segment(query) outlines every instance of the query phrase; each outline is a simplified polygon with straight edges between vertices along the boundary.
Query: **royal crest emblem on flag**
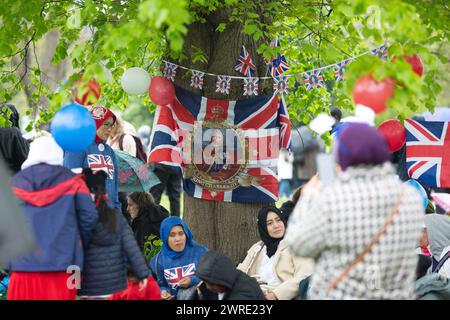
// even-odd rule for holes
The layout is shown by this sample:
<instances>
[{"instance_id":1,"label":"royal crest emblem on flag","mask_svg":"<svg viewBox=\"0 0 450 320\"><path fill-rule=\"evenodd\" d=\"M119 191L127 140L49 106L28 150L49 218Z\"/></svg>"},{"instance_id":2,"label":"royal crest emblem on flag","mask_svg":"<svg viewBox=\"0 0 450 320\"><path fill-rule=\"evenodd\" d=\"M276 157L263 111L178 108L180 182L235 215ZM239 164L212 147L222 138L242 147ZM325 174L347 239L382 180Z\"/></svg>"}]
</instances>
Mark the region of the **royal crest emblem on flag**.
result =
<instances>
[{"instance_id":1,"label":"royal crest emblem on flag","mask_svg":"<svg viewBox=\"0 0 450 320\"><path fill-rule=\"evenodd\" d=\"M192 70L191 83L191 87L193 87L201 90L203 87L203 80L205 73L200 71Z\"/></svg>"},{"instance_id":2,"label":"royal crest emblem on flag","mask_svg":"<svg viewBox=\"0 0 450 320\"><path fill-rule=\"evenodd\" d=\"M373 49L372 48L371 53L378 57L382 59L387 60L387 46L385 45L383 45L378 48Z\"/></svg>"},{"instance_id":3,"label":"royal crest emblem on flag","mask_svg":"<svg viewBox=\"0 0 450 320\"><path fill-rule=\"evenodd\" d=\"M249 53L245 47L246 46L242 46L242 51L241 49L240 55L236 62L235 69L237 71L246 76L252 76L255 74L256 68Z\"/></svg>"},{"instance_id":4,"label":"royal crest emblem on flag","mask_svg":"<svg viewBox=\"0 0 450 320\"><path fill-rule=\"evenodd\" d=\"M318 88L323 88L325 85L322 74L320 69L316 69L314 70L305 72L303 74L305 81L305 85L307 90L312 90Z\"/></svg>"},{"instance_id":5,"label":"royal crest emblem on flag","mask_svg":"<svg viewBox=\"0 0 450 320\"><path fill-rule=\"evenodd\" d=\"M164 77L165 77L173 82L175 81L176 71L176 70L178 66L174 64L169 62L165 62L165 65L163 73L164 73Z\"/></svg>"},{"instance_id":6,"label":"royal crest emblem on flag","mask_svg":"<svg viewBox=\"0 0 450 320\"><path fill-rule=\"evenodd\" d=\"M288 148L290 144L290 119L283 99L274 94L233 101L205 98L175 85L176 99L168 106L158 106L155 113L149 158L149 162L162 163L183 176L183 189L189 196L206 200L246 203L271 203L278 199L278 186L277 167L280 147ZM210 146L219 146L218 153L214 151L212 161L208 162L204 155ZM198 148L185 148L181 140L189 147L199 141Z\"/></svg>"},{"instance_id":7,"label":"royal crest emblem on flag","mask_svg":"<svg viewBox=\"0 0 450 320\"><path fill-rule=\"evenodd\" d=\"M335 80L336 82L343 81L344 79L344 73L348 65L352 60L350 59L346 59L348 60L345 60L335 64L333 67L333 68L335 75Z\"/></svg>"},{"instance_id":8,"label":"royal crest emblem on flag","mask_svg":"<svg viewBox=\"0 0 450 320\"><path fill-rule=\"evenodd\" d=\"M106 172L108 175L109 179L113 179L114 177L114 165L111 157L107 155L106 156L101 154L89 154L87 159L88 161L88 167L92 169L94 172L102 170Z\"/></svg>"},{"instance_id":9,"label":"royal crest emblem on flag","mask_svg":"<svg viewBox=\"0 0 450 320\"><path fill-rule=\"evenodd\" d=\"M409 120L405 120L406 138L406 164L409 177L416 179L430 187L435 187L446 188L450 187L450 137L449 122L427 121L415 121Z\"/></svg>"},{"instance_id":10,"label":"royal crest emblem on flag","mask_svg":"<svg viewBox=\"0 0 450 320\"><path fill-rule=\"evenodd\" d=\"M191 264L180 267L172 268L168 269L164 269L164 276L166 280L171 287L171 288L175 289L179 287L179 282L182 278L187 277L194 276L196 271L195 264L193 263Z\"/></svg>"},{"instance_id":11,"label":"royal crest emblem on flag","mask_svg":"<svg viewBox=\"0 0 450 320\"><path fill-rule=\"evenodd\" d=\"M289 77L285 76L274 77L273 85L274 93L279 95L288 94L289 81Z\"/></svg>"},{"instance_id":12,"label":"royal crest emblem on flag","mask_svg":"<svg viewBox=\"0 0 450 320\"><path fill-rule=\"evenodd\" d=\"M243 95L246 96L258 96L259 80L258 78L248 77L246 78L244 78L244 83L243 88L244 92Z\"/></svg>"},{"instance_id":13,"label":"royal crest emblem on flag","mask_svg":"<svg viewBox=\"0 0 450 320\"><path fill-rule=\"evenodd\" d=\"M220 75L217 77L216 88L216 92L218 92L224 94L229 94L231 85L231 78L230 76Z\"/></svg>"}]
</instances>

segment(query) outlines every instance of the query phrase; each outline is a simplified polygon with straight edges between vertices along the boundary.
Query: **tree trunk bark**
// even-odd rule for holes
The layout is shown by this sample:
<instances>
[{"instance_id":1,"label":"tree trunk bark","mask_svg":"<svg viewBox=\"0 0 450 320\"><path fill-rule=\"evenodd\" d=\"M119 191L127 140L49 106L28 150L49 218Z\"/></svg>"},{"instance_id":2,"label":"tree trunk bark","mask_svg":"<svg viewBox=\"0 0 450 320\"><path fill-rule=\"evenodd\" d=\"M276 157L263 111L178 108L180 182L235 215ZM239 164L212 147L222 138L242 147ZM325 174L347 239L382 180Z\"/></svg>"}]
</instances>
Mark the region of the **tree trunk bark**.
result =
<instances>
[{"instance_id":1,"label":"tree trunk bark","mask_svg":"<svg viewBox=\"0 0 450 320\"><path fill-rule=\"evenodd\" d=\"M184 195L184 210L183 217L192 230L195 240L210 249L218 251L228 256L236 263L242 262L250 246L259 240L257 229L257 212L264 204L247 204L220 202L203 200ZM191 25L185 40L183 51L187 58L177 64L204 72L208 72L220 75L231 75L242 76L233 69L243 44L247 48L257 68L257 76L265 76L266 68L263 57L255 52L263 39L257 42L241 32L243 26L239 23L226 22L227 14L222 12L208 17L207 23L196 23ZM178 69L175 84L200 95L210 98L234 100L246 99L242 94L243 79L232 79L230 93L228 96L215 92L216 77L205 75L203 90L193 89L190 85L190 75L185 75L185 71ZM192 46L202 49L208 58L208 63L198 62L192 63ZM272 94L272 81L260 81L260 94ZM214 31L220 22L227 23L226 29L222 32Z\"/></svg>"}]
</instances>

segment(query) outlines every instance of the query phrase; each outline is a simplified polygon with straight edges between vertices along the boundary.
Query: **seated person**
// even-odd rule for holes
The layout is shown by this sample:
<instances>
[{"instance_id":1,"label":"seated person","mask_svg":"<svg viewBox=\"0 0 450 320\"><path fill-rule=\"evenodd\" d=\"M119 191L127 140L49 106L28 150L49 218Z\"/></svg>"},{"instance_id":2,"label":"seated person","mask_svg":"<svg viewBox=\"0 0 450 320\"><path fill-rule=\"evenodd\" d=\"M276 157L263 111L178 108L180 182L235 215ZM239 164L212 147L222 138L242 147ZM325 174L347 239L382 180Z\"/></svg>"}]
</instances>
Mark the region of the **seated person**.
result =
<instances>
[{"instance_id":1,"label":"seated person","mask_svg":"<svg viewBox=\"0 0 450 320\"><path fill-rule=\"evenodd\" d=\"M208 250L203 246L198 244L194 241L190 230L182 219L176 216L172 216L163 220L161 227L160 233L163 244L161 251L153 257L150 264L152 271L156 276L157 282L161 291L161 299L166 300L177 299L177 294L180 288L189 288L198 284L200 280L195 273L197 264L201 256Z\"/></svg>"},{"instance_id":2,"label":"seated person","mask_svg":"<svg viewBox=\"0 0 450 320\"><path fill-rule=\"evenodd\" d=\"M207 251L202 257L197 265L196 275L202 280L197 291L198 293L198 299L203 300L265 300L264 295L255 279L236 269L231 259L214 251Z\"/></svg>"},{"instance_id":3,"label":"seated person","mask_svg":"<svg viewBox=\"0 0 450 320\"><path fill-rule=\"evenodd\" d=\"M287 245L283 240L285 233L285 222L282 218L282 214L280 210L272 206L267 206L260 210L258 216L258 231L262 240L255 244L250 248L246 257L242 263L238 265L238 269L257 279L265 295L267 300L290 300L299 296L299 282L313 273L313 260L309 258L295 257L290 251Z\"/></svg>"}]
</instances>

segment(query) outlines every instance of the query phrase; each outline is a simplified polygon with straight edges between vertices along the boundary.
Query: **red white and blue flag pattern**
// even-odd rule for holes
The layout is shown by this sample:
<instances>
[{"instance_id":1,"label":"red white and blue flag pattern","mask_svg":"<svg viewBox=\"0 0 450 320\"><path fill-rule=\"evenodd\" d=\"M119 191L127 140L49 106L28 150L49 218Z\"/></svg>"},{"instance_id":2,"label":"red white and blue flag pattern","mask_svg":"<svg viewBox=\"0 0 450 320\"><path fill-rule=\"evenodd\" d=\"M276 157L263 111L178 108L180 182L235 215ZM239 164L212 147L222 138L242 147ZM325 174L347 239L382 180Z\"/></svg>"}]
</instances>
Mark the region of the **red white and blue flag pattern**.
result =
<instances>
[{"instance_id":1,"label":"red white and blue flag pattern","mask_svg":"<svg viewBox=\"0 0 450 320\"><path fill-rule=\"evenodd\" d=\"M245 46L242 46L242 51L241 49L240 55L236 62L235 69L235 70L239 72L243 75L251 77L252 76L254 76L256 70L256 66L255 66L249 53Z\"/></svg>"},{"instance_id":2,"label":"red white and blue flag pattern","mask_svg":"<svg viewBox=\"0 0 450 320\"><path fill-rule=\"evenodd\" d=\"M387 46L385 45L383 45L378 48L373 49L372 48L371 53L382 59L387 60Z\"/></svg>"},{"instance_id":3,"label":"red white and blue flag pattern","mask_svg":"<svg viewBox=\"0 0 450 320\"><path fill-rule=\"evenodd\" d=\"M243 95L246 96L256 96L258 95L259 85L259 79L254 77L248 77L244 79L244 84L243 88L244 90Z\"/></svg>"},{"instance_id":4,"label":"red white and blue flag pattern","mask_svg":"<svg viewBox=\"0 0 450 320\"><path fill-rule=\"evenodd\" d=\"M202 90L203 86L203 80L205 73L200 71L192 70L191 83L191 87Z\"/></svg>"},{"instance_id":5,"label":"red white and blue flag pattern","mask_svg":"<svg viewBox=\"0 0 450 320\"><path fill-rule=\"evenodd\" d=\"M305 85L307 90L312 90L318 88L323 88L325 84L323 80L323 77L320 69L317 69L303 73L305 81Z\"/></svg>"},{"instance_id":6,"label":"red white and blue flag pattern","mask_svg":"<svg viewBox=\"0 0 450 320\"><path fill-rule=\"evenodd\" d=\"M289 80L290 79L286 76L280 76L274 78L273 85L274 93L279 95L288 94Z\"/></svg>"},{"instance_id":7,"label":"red white and blue flag pattern","mask_svg":"<svg viewBox=\"0 0 450 320\"><path fill-rule=\"evenodd\" d=\"M255 154L245 169L248 176L260 179L258 185L240 186L232 190L213 192L193 182L191 178L184 178L183 183L184 190L189 196L209 200L246 203L272 203L278 199L278 189L277 168L279 151L278 147L289 148L291 139L291 126L286 106L283 99L279 99L277 95L267 95L238 101L210 99L197 95L175 85L176 98L170 105L157 107L154 119L149 158L148 162L165 164L180 173L187 164L181 149L177 142L181 140L177 132L181 131L192 133L196 122L201 121L223 121L242 130L249 140L254 139L255 145L276 145L276 148L269 148L270 152L266 154L258 149L248 150ZM259 144L260 140L263 139L263 143Z\"/></svg>"},{"instance_id":8,"label":"red white and blue flag pattern","mask_svg":"<svg viewBox=\"0 0 450 320\"><path fill-rule=\"evenodd\" d=\"M179 287L179 282L182 278L186 277L195 276L195 272L196 270L195 265L196 264L192 263L191 264L179 267L167 269L164 269L164 276L166 280L171 287L171 288L176 289Z\"/></svg>"},{"instance_id":9,"label":"red white and blue flag pattern","mask_svg":"<svg viewBox=\"0 0 450 320\"><path fill-rule=\"evenodd\" d=\"M352 60L353 59L348 59L341 62L337 63L333 66L333 68L335 75L335 81L338 82L343 81L344 79L344 73L347 66Z\"/></svg>"},{"instance_id":10,"label":"red white and blue flag pattern","mask_svg":"<svg viewBox=\"0 0 450 320\"><path fill-rule=\"evenodd\" d=\"M284 55L283 55L279 53L274 57L273 56L268 66L268 70L272 77L274 78L279 76L282 75L285 71L289 70L289 66ZM277 37L274 41L273 47L280 47L280 44ZM272 48L272 43L271 46Z\"/></svg>"},{"instance_id":11,"label":"red white and blue flag pattern","mask_svg":"<svg viewBox=\"0 0 450 320\"><path fill-rule=\"evenodd\" d=\"M165 77L173 82L175 80L177 65L169 62L165 62L165 65L163 73L164 73L164 77Z\"/></svg>"},{"instance_id":12,"label":"red white and blue flag pattern","mask_svg":"<svg viewBox=\"0 0 450 320\"><path fill-rule=\"evenodd\" d=\"M228 95L230 92L231 82L231 78L230 76L220 75L217 77L216 88L216 92L217 92Z\"/></svg>"},{"instance_id":13,"label":"red white and blue flag pattern","mask_svg":"<svg viewBox=\"0 0 450 320\"><path fill-rule=\"evenodd\" d=\"M102 170L106 172L110 180L114 178L114 165L111 157L107 155L105 156L101 154L88 154L88 167L92 169L95 172Z\"/></svg>"},{"instance_id":14,"label":"red white and blue flag pattern","mask_svg":"<svg viewBox=\"0 0 450 320\"><path fill-rule=\"evenodd\" d=\"M419 121L408 120L405 120L406 138L406 163L409 177L418 180L426 185L430 187L446 188L450 187L450 135L449 122Z\"/></svg>"}]
</instances>

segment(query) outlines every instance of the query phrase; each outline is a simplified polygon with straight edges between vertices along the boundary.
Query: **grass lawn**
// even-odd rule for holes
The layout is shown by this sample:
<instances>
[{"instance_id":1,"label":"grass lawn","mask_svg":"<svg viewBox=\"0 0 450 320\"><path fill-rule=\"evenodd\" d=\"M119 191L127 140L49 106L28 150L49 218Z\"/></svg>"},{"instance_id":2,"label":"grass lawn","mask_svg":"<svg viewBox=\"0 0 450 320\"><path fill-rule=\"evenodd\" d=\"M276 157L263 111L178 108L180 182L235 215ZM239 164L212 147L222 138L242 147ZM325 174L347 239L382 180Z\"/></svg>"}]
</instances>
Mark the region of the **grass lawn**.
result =
<instances>
[{"instance_id":1,"label":"grass lawn","mask_svg":"<svg viewBox=\"0 0 450 320\"><path fill-rule=\"evenodd\" d=\"M161 205L167 209L170 213L170 202L168 197L166 193L163 193L162 197L161 195L161 200L160 205ZM183 204L184 206L183 199L183 192L181 192L180 201L180 208L181 214L180 212L181 219L183 216Z\"/></svg>"}]
</instances>

